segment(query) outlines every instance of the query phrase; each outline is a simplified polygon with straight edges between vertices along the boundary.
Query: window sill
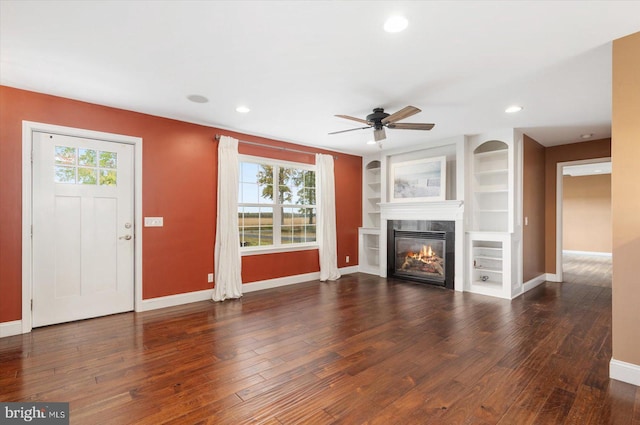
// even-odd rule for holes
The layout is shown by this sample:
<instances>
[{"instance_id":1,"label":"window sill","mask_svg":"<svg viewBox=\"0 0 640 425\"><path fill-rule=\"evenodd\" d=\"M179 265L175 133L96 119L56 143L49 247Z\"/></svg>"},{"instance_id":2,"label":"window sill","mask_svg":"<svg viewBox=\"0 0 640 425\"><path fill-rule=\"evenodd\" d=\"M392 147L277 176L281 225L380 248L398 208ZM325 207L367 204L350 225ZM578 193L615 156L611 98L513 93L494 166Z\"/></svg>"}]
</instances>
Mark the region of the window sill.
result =
<instances>
[{"instance_id":1,"label":"window sill","mask_svg":"<svg viewBox=\"0 0 640 425\"><path fill-rule=\"evenodd\" d=\"M241 256L249 256L267 254L289 252L301 251L310 250L316 250L320 248L316 242L312 244L306 244L288 245L275 247L271 246L267 247L262 247L240 248Z\"/></svg>"}]
</instances>

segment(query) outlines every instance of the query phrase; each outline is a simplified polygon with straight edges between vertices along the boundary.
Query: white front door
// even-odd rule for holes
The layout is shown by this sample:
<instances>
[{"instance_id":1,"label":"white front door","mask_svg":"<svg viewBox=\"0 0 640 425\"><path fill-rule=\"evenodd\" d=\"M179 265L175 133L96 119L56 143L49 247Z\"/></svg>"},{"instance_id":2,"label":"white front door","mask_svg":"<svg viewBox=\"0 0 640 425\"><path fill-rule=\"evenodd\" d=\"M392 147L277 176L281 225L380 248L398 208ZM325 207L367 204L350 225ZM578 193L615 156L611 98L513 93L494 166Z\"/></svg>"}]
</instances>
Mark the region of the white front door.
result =
<instances>
[{"instance_id":1,"label":"white front door","mask_svg":"<svg viewBox=\"0 0 640 425\"><path fill-rule=\"evenodd\" d=\"M38 132L33 132L33 182L32 235L33 306L32 317L34 327L100 316L133 310L134 290L134 169L133 146L127 144Z\"/></svg>"}]
</instances>

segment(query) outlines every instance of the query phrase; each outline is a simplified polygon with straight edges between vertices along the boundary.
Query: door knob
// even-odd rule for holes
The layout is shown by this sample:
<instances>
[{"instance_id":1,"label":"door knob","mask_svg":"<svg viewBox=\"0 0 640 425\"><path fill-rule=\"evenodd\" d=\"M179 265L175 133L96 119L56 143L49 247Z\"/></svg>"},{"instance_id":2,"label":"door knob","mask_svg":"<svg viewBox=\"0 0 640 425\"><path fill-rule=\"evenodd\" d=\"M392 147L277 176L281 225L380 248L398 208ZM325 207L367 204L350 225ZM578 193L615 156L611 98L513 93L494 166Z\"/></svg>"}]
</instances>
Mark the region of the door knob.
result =
<instances>
[{"instance_id":1,"label":"door knob","mask_svg":"<svg viewBox=\"0 0 640 425\"><path fill-rule=\"evenodd\" d=\"M131 240L132 238L132 236L130 235L127 235L119 237L119 239Z\"/></svg>"}]
</instances>

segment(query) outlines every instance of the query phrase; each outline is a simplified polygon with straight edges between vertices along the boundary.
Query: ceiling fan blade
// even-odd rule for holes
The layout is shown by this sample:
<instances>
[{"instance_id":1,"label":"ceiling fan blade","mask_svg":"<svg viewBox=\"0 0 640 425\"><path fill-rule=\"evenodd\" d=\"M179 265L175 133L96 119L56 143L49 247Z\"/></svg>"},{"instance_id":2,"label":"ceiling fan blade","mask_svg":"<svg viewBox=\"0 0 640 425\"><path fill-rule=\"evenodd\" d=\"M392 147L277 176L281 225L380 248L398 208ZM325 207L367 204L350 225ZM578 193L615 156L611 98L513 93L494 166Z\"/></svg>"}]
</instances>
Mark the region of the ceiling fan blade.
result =
<instances>
[{"instance_id":1,"label":"ceiling fan blade","mask_svg":"<svg viewBox=\"0 0 640 425\"><path fill-rule=\"evenodd\" d=\"M368 123L366 120L349 116L345 115L336 115L334 116L355 121L365 124L369 124Z\"/></svg>"},{"instance_id":2,"label":"ceiling fan blade","mask_svg":"<svg viewBox=\"0 0 640 425\"><path fill-rule=\"evenodd\" d=\"M327 133L330 135L342 133L352 131L365 129L372 128L369 126L364 127L356 128L344 130Z\"/></svg>"},{"instance_id":3,"label":"ceiling fan blade","mask_svg":"<svg viewBox=\"0 0 640 425\"><path fill-rule=\"evenodd\" d=\"M382 124L394 123L395 122L404 119L421 112L421 110L413 106L406 106L406 107L396 112L381 120Z\"/></svg>"},{"instance_id":4,"label":"ceiling fan blade","mask_svg":"<svg viewBox=\"0 0 640 425\"><path fill-rule=\"evenodd\" d=\"M386 139L386 133L384 128L380 128L382 129L375 129L374 132L374 140L377 142Z\"/></svg>"},{"instance_id":5,"label":"ceiling fan blade","mask_svg":"<svg viewBox=\"0 0 640 425\"><path fill-rule=\"evenodd\" d=\"M432 123L391 123L387 125L388 128L397 129L422 130L430 130L436 125Z\"/></svg>"}]
</instances>

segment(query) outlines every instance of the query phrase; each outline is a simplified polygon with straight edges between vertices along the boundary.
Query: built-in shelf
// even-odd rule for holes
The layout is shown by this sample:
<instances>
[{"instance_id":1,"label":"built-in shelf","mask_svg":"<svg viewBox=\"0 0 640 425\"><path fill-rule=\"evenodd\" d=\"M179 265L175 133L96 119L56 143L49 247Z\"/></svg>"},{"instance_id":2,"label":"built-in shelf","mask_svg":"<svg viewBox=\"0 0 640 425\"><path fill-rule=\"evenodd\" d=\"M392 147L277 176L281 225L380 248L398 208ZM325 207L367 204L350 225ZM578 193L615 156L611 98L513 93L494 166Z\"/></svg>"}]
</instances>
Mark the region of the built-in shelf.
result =
<instances>
[{"instance_id":1,"label":"built-in shelf","mask_svg":"<svg viewBox=\"0 0 640 425\"><path fill-rule=\"evenodd\" d=\"M380 229L374 228L359 228L359 271L377 275L379 274L379 253L380 249L379 245L380 241Z\"/></svg>"},{"instance_id":2,"label":"built-in shelf","mask_svg":"<svg viewBox=\"0 0 640 425\"><path fill-rule=\"evenodd\" d=\"M481 272L496 273L501 274L504 272L501 270L493 269L481 267L473 267L477 270Z\"/></svg>"},{"instance_id":3,"label":"built-in shelf","mask_svg":"<svg viewBox=\"0 0 640 425\"><path fill-rule=\"evenodd\" d=\"M507 188L495 188L487 187L483 186L482 188L478 189L475 193L479 195L486 194L503 193L507 193L509 192Z\"/></svg>"},{"instance_id":4,"label":"built-in shelf","mask_svg":"<svg viewBox=\"0 0 640 425\"><path fill-rule=\"evenodd\" d=\"M382 200L381 188L382 184L381 179L381 162L377 159L365 161L363 165L364 170L363 181L363 227L359 229L359 271L378 275L380 268L380 250L379 246L380 240L380 204Z\"/></svg>"},{"instance_id":5,"label":"built-in shelf","mask_svg":"<svg viewBox=\"0 0 640 425\"><path fill-rule=\"evenodd\" d=\"M470 210L470 230L467 234L467 252L468 288L471 292L511 299L511 231L512 226L510 218L513 213L513 187L509 177L513 175L512 148L512 141L504 142L497 139L480 139L470 146L471 159L470 190L472 206Z\"/></svg>"},{"instance_id":6,"label":"built-in shelf","mask_svg":"<svg viewBox=\"0 0 640 425\"><path fill-rule=\"evenodd\" d=\"M490 140L479 145L473 150L472 167L473 178L472 187L473 206L472 211L472 231L508 231L509 227L508 220L510 192L509 181L509 146L505 143L495 140Z\"/></svg>"},{"instance_id":7,"label":"built-in shelf","mask_svg":"<svg viewBox=\"0 0 640 425\"><path fill-rule=\"evenodd\" d=\"M363 226L369 228L380 228L380 213L379 204L382 200L381 193L381 164L379 160L372 160L365 164L364 169L364 188L363 193L365 201L363 205Z\"/></svg>"},{"instance_id":8,"label":"built-in shelf","mask_svg":"<svg viewBox=\"0 0 640 425\"><path fill-rule=\"evenodd\" d=\"M476 176L480 176L498 174L508 174L508 168L502 168L498 169L494 169L481 171L476 171L475 174Z\"/></svg>"},{"instance_id":9,"label":"built-in shelf","mask_svg":"<svg viewBox=\"0 0 640 425\"><path fill-rule=\"evenodd\" d=\"M470 276L470 291L487 295L497 296L506 298L507 288L509 279L506 278L504 257L508 246L508 236L503 233L471 232L468 235L468 251L470 254L469 270Z\"/></svg>"}]
</instances>

